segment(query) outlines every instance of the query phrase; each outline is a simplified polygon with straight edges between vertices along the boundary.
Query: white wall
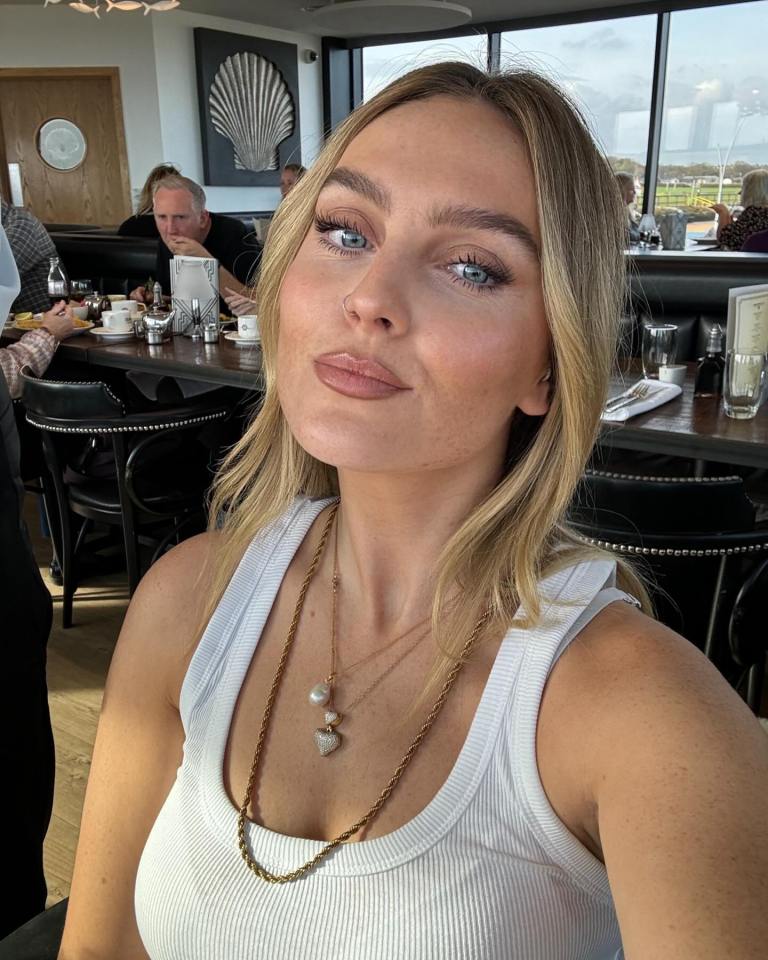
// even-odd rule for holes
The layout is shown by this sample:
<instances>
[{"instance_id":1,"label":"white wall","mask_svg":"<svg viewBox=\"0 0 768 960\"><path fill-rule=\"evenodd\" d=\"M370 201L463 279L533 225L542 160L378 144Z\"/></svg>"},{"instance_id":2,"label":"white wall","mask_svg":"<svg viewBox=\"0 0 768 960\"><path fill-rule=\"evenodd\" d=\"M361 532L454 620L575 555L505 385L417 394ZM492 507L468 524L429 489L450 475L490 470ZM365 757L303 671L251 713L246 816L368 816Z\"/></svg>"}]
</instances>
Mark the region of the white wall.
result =
<instances>
[{"instance_id":1,"label":"white wall","mask_svg":"<svg viewBox=\"0 0 768 960\"><path fill-rule=\"evenodd\" d=\"M299 57L298 69L302 159L305 165L312 162L322 142L322 69L320 59L320 38L211 16L176 11L170 15L155 16L154 36L164 160L181 164L184 174L203 184L203 166L194 49L193 28L198 27L233 32L297 45ZM209 208L216 211L255 210L275 209L280 198L279 188L206 186ZM307 48L318 52L318 60L312 64L304 63L302 55Z\"/></svg>"},{"instance_id":2,"label":"white wall","mask_svg":"<svg viewBox=\"0 0 768 960\"><path fill-rule=\"evenodd\" d=\"M161 131L151 16L123 16L119 24L114 13L97 21L95 17L56 7L43 8L42 3L38 6L0 5L0 67L53 67L118 66L120 74L129 169L132 187L139 190L150 168L162 159L160 144Z\"/></svg>"},{"instance_id":3,"label":"white wall","mask_svg":"<svg viewBox=\"0 0 768 960\"><path fill-rule=\"evenodd\" d=\"M139 191L150 168L163 161L179 163L185 175L203 184L202 151L194 55L193 27L229 31L298 45L299 99L302 161L311 163L322 141L322 70L320 60L308 65L302 59L303 50L312 49L320 54L320 38L217 17L177 11L166 14L101 14L101 20L57 6L39 7L0 4L0 67L117 66L120 71L126 138L132 191ZM206 186L209 208L215 211L258 210L275 209L280 197L278 188L251 188Z\"/></svg>"}]
</instances>

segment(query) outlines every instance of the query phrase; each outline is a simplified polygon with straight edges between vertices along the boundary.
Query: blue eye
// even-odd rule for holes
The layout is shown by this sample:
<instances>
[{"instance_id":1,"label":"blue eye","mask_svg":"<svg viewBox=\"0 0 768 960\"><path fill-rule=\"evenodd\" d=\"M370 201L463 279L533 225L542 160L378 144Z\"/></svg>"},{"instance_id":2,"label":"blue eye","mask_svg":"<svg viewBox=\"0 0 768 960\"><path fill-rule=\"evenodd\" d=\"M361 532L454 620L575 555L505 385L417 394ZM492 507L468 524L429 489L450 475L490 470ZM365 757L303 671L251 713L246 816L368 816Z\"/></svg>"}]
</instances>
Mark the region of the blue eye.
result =
<instances>
[{"instance_id":1,"label":"blue eye","mask_svg":"<svg viewBox=\"0 0 768 960\"><path fill-rule=\"evenodd\" d=\"M478 265L470 262L471 263L460 263L453 265L457 268L456 273L460 279L473 284L482 285L488 285L489 281L493 280L489 272Z\"/></svg>"},{"instance_id":2,"label":"blue eye","mask_svg":"<svg viewBox=\"0 0 768 960\"><path fill-rule=\"evenodd\" d=\"M353 255L357 252L367 250L370 244L365 235L351 222L344 220L338 220L316 216L315 221L315 229L319 235L320 242L325 246L341 255Z\"/></svg>"},{"instance_id":3,"label":"blue eye","mask_svg":"<svg viewBox=\"0 0 768 960\"><path fill-rule=\"evenodd\" d=\"M354 230L346 228L344 229L331 231L329 235L333 240L341 246L347 249L364 249L367 243L366 237Z\"/></svg>"}]
</instances>

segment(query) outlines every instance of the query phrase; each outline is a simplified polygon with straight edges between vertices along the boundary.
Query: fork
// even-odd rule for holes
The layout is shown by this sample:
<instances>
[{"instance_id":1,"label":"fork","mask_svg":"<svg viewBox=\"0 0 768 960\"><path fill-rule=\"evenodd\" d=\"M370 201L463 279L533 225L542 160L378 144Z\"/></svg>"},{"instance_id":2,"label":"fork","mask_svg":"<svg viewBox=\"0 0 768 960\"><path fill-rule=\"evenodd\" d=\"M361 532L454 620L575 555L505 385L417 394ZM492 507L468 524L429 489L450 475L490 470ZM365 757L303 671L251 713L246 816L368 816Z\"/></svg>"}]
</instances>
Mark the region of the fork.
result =
<instances>
[{"instance_id":1,"label":"fork","mask_svg":"<svg viewBox=\"0 0 768 960\"><path fill-rule=\"evenodd\" d=\"M606 411L611 410L615 404L620 403L628 399L634 399L638 390L640 390L644 385L642 380L635 383L629 388L615 397L611 398L606 402L605 407Z\"/></svg>"},{"instance_id":2,"label":"fork","mask_svg":"<svg viewBox=\"0 0 768 960\"><path fill-rule=\"evenodd\" d=\"M612 413L629 405L638 400L643 400L649 395L651 388L649 384L639 383L634 388L631 396L627 396L605 410L606 413Z\"/></svg>"}]
</instances>

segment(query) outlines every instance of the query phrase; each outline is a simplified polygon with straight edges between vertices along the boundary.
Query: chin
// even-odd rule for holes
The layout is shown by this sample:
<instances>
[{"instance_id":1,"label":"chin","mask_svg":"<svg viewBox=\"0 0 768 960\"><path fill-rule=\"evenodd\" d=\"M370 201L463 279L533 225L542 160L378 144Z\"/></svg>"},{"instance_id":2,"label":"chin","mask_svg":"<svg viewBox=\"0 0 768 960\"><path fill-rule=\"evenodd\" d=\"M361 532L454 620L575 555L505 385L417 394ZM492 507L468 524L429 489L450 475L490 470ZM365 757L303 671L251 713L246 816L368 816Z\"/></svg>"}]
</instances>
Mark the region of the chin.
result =
<instances>
[{"instance_id":1,"label":"chin","mask_svg":"<svg viewBox=\"0 0 768 960\"><path fill-rule=\"evenodd\" d=\"M401 441L397 442L395 438L377 436L370 426L360 424L354 425L336 420L305 418L296 424L288 417L289 426L296 441L307 453L317 460L335 468L356 472L371 473L397 472L417 468L414 463L406 463L409 459Z\"/></svg>"}]
</instances>

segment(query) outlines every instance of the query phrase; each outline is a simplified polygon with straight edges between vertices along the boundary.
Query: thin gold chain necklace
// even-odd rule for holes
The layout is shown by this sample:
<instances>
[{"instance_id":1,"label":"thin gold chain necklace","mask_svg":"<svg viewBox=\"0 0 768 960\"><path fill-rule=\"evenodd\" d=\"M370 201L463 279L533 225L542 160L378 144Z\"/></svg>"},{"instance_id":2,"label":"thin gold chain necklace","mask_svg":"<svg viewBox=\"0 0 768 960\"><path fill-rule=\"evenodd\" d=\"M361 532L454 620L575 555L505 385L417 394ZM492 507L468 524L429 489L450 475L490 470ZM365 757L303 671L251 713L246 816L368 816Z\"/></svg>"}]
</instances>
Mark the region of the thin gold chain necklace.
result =
<instances>
[{"instance_id":1,"label":"thin gold chain necklace","mask_svg":"<svg viewBox=\"0 0 768 960\"><path fill-rule=\"evenodd\" d=\"M332 508L309 568L302 584L275 675L267 699L243 801L239 810L237 822L238 845L244 864L259 878L269 883L280 884L294 881L307 873L339 846L372 821L378 814L394 790L410 762L438 716L480 631L489 619L490 611L486 610L475 625L466 642L457 661L451 669L431 710L387 784L373 805L363 817L338 836L323 846L315 856L296 869L284 874L271 873L254 860L248 848L246 835L247 813L275 700L295 636L308 588L317 569L339 506L337 502Z\"/></svg>"},{"instance_id":2,"label":"thin gold chain necklace","mask_svg":"<svg viewBox=\"0 0 768 960\"><path fill-rule=\"evenodd\" d=\"M429 630L424 632L389 665L373 679L363 691L344 707L338 707L335 702L336 687L339 679L385 653L420 627L427 623L429 615L380 648L358 660L346 669L337 669L338 656L337 643L337 624L338 590L340 579L338 569L338 539L339 523L337 515L335 522L331 609L330 673L323 682L314 685L309 694L310 703L324 708L324 725L315 729L313 739L322 758L328 756L342 745L344 738L337 728L350 711L354 709L371 693L410 655L429 634Z\"/></svg>"}]
</instances>

